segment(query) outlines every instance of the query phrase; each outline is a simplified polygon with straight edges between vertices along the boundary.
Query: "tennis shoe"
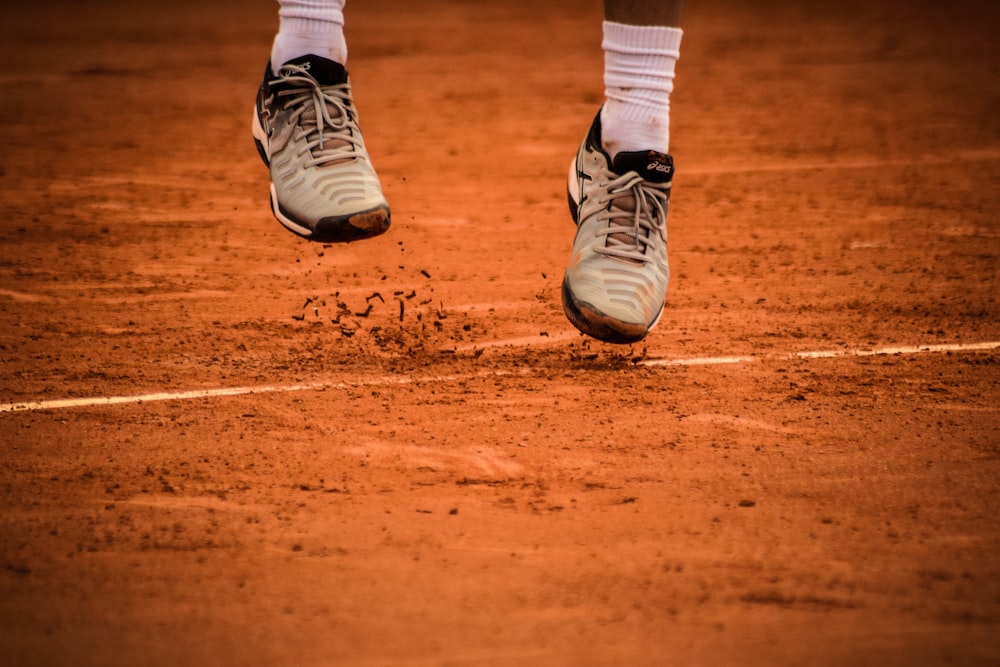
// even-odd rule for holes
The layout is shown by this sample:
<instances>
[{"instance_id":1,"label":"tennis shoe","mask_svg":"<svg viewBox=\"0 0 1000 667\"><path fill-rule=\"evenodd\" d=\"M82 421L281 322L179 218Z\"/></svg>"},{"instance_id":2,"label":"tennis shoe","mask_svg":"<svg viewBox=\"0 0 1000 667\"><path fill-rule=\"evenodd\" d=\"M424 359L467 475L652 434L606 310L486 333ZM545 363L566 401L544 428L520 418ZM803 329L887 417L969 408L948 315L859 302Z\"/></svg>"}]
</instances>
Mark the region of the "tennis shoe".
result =
<instances>
[{"instance_id":1,"label":"tennis shoe","mask_svg":"<svg viewBox=\"0 0 1000 667\"><path fill-rule=\"evenodd\" d=\"M341 64L315 55L308 55L283 64L275 76L269 62L257 98L252 130L258 152L269 169L271 209L278 221L291 231L307 239L322 242L348 242L377 235L386 231L390 224L390 211L363 140L346 70Z\"/></svg>"},{"instance_id":2,"label":"tennis shoe","mask_svg":"<svg viewBox=\"0 0 1000 667\"><path fill-rule=\"evenodd\" d=\"M571 257L562 285L562 299L565 313L572 324L585 334L606 342L625 344L640 341L654 328L663 312L669 277L666 225L674 166L670 155L654 151L622 152L611 158L602 145L599 113L569 170L568 198L571 215L577 226Z\"/></svg>"}]
</instances>

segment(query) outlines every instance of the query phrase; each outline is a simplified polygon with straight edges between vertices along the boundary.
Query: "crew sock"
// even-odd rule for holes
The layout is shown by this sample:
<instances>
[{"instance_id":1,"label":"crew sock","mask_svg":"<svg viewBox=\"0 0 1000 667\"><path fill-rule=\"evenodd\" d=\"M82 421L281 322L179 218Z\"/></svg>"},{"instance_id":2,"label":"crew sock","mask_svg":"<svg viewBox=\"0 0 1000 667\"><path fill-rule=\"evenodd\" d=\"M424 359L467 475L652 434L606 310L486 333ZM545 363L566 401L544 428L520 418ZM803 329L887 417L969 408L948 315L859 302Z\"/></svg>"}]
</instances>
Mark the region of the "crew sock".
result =
<instances>
[{"instance_id":1,"label":"crew sock","mask_svg":"<svg viewBox=\"0 0 1000 667\"><path fill-rule=\"evenodd\" d=\"M629 151L654 150L665 153L669 152L670 96L673 90L675 66L679 53L682 31L679 27L637 26L605 21L603 25L603 47L605 56L605 104L601 111L602 135L605 149L613 158L618 152Z\"/></svg>"},{"instance_id":2,"label":"crew sock","mask_svg":"<svg viewBox=\"0 0 1000 667\"><path fill-rule=\"evenodd\" d=\"M281 0L279 12L279 29L273 43L271 57L272 68L276 73L282 64L305 55L317 55L345 65L348 53L344 32L344 16L343 11L345 0Z\"/></svg>"}]
</instances>

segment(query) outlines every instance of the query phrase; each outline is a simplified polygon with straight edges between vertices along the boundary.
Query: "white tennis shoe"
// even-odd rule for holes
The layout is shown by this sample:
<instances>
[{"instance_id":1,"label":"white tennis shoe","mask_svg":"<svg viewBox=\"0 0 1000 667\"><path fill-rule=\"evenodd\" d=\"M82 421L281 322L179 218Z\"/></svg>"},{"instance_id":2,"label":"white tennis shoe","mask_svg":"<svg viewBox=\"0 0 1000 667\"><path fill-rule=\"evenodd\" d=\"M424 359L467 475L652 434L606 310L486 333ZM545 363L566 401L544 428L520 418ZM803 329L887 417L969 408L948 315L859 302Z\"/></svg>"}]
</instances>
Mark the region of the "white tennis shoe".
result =
<instances>
[{"instance_id":1,"label":"white tennis shoe","mask_svg":"<svg viewBox=\"0 0 1000 667\"><path fill-rule=\"evenodd\" d=\"M286 228L307 239L322 242L347 242L382 234L390 226L390 210L364 144L345 68L340 64L315 55L309 55L286 62L274 76L269 62L258 93L252 131L260 156L269 168L271 208L275 216Z\"/></svg>"},{"instance_id":2,"label":"white tennis shoe","mask_svg":"<svg viewBox=\"0 0 1000 667\"><path fill-rule=\"evenodd\" d=\"M674 167L671 156L654 151L622 152L612 159L602 147L600 117L599 113L570 168L568 187L569 208L577 228L570 261L562 283L562 299L565 313L572 324L585 334L610 343L632 343L641 340L656 326L664 308L669 277L666 222Z\"/></svg>"}]
</instances>

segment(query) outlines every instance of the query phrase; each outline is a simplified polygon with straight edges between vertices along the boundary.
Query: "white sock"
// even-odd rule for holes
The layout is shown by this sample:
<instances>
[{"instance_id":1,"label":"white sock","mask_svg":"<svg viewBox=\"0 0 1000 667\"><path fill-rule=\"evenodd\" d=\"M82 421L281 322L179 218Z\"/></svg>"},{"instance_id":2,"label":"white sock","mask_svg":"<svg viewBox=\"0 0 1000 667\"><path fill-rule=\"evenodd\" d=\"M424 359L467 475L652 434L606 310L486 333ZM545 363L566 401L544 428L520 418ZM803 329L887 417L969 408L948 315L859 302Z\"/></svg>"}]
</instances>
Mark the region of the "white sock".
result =
<instances>
[{"instance_id":1,"label":"white sock","mask_svg":"<svg viewBox=\"0 0 1000 667\"><path fill-rule=\"evenodd\" d=\"M613 157L619 152L653 150L665 153L669 151L669 127L670 95L673 90L675 65L678 58L682 32L681 28L654 26L636 26L606 21L603 25L603 46L605 57L605 103L601 113L603 143L607 152Z\"/></svg>"},{"instance_id":2,"label":"white sock","mask_svg":"<svg viewBox=\"0 0 1000 667\"><path fill-rule=\"evenodd\" d=\"M273 42L271 58L272 69L277 70L285 62L306 55L317 55L346 65L347 55L347 46L344 34L344 17L343 10L346 0L280 0L279 17L279 30Z\"/></svg>"}]
</instances>

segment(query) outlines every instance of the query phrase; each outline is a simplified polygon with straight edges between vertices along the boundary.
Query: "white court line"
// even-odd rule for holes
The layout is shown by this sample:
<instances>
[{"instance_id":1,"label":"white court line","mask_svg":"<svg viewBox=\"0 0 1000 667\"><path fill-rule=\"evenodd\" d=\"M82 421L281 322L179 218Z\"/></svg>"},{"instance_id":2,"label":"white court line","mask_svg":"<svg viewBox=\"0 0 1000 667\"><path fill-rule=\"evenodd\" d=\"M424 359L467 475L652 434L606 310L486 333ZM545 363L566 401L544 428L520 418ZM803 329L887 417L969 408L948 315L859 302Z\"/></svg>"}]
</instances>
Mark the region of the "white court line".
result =
<instances>
[{"instance_id":1,"label":"white court line","mask_svg":"<svg viewBox=\"0 0 1000 667\"><path fill-rule=\"evenodd\" d=\"M175 400L188 400L247 395L382 386L462 381L478 377L499 377L517 374L511 371L495 370L469 374L419 377L401 376L386 376L366 381L323 381L282 385L264 385L171 392L124 396L89 397L0 404L0 413L116 405ZM763 359L826 359L831 358L905 355L932 353L986 351L1000 349L1000 341L965 344L941 344L846 350L805 351L782 355L746 356L727 356L669 359L646 359L639 361L637 365L649 367L718 365L748 363ZM530 369L524 368L519 374L529 373Z\"/></svg>"},{"instance_id":2,"label":"white court line","mask_svg":"<svg viewBox=\"0 0 1000 667\"><path fill-rule=\"evenodd\" d=\"M892 167L918 167L924 165L941 164L941 160L903 158L895 159L873 159L858 158L818 162L797 162L793 160L768 163L729 165L716 163L709 165L685 164L683 175L718 175L744 173L753 173L765 171L782 172L831 170L866 169ZM947 164L977 162L994 162L1000 159L1000 151L989 148L968 150L949 154Z\"/></svg>"},{"instance_id":3,"label":"white court line","mask_svg":"<svg viewBox=\"0 0 1000 667\"><path fill-rule=\"evenodd\" d=\"M477 377L497 377L511 375L509 371L498 370L471 374L417 377L399 376L387 376L365 381L322 381L282 385L264 385L130 395L47 400L28 402L0 404L0 413L78 407L90 407L176 400L188 400L256 394L283 393L314 390L340 389L425 383L442 383L468 380Z\"/></svg>"},{"instance_id":4,"label":"white court line","mask_svg":"<svg viewBox=\"0 0 1000 667\"><path fill-rule=\"evenodd\" d=\"M502 347L533 347L556 344L563 342L580 338L580 332L569 332L569 333L523 337L492 341L471 343L455 347L455 352L467 352Z\"/></svg>"},{"instance_id":5,"label":"white court line","mask_svg":"<svg viewBox=\"0 0 1000 667\"><path fill-rule=\"evenodd\" d=\"M637 365L648 366L688 366L745 363L767 358L810 359L823 359L830 358L905 355L928 353L986 351L1000 348L1000 341L965 344L940 344L915 346L886 347L866 349L805 351L784 355L746 356L731 356L679 359L646 359L638 362Z\"/></svg>"},{"instance_id":6,"label":"white court line","mask_svg":"<svg viewBox=\"0 0 1000 667\"><path fill-rule=\"evenodd\" d=\"M756 361L759 357L749 356L722 356L718 357L689 358L673 359L645 359L637 362L637 365L654 367L655 366L685 366L718 365L746 363Z\"/></svg>"}]
</instances>

